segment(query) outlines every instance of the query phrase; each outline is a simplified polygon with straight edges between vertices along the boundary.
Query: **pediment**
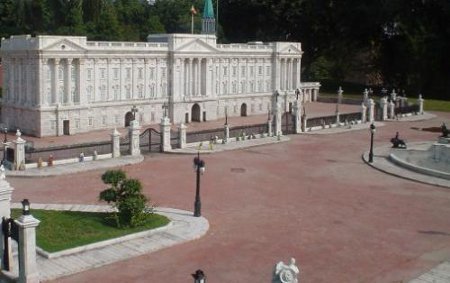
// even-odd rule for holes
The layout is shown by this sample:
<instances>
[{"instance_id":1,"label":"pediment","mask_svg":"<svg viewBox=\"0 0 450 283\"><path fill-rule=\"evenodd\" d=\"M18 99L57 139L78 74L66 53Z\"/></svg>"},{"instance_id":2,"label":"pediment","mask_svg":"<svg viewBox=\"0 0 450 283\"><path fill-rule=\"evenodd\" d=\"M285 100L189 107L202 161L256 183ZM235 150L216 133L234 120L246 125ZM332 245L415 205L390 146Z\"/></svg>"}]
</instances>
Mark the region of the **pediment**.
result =
<instances>
[{"instance_id":1,"label":"pediment","mask_svg":"<svg viewBox=\"0 0 450 283\"><path fill-rule=\"evenodd\" d=\"M84 51L87 49L86 48L68 39L62 39L50 44L47 46L43 48L43 50L48 51Z\"/></svg>"},{"instance_id":2,"label":"pediment","mask_svg":"<svg viewBox=\"0 0 450 283\"><path fill-rule=\"evenodd\" d=\"M176 51L180 52L184 52L207 53L218 52L218 50L214 47L199 39L195 39L177 48Z\"/></svg>"},{"instance_id":3,"label":"pediment","mask_svg":"<svg viewBox=\"0 0 450 283\"><path fill-rule=\"evenodd\" d=\"M295 46L294 44L289 44L280 50L280 53L289 54L296 54L301 55L303 52L299 46Z\"/></svg>"}]
</instances>

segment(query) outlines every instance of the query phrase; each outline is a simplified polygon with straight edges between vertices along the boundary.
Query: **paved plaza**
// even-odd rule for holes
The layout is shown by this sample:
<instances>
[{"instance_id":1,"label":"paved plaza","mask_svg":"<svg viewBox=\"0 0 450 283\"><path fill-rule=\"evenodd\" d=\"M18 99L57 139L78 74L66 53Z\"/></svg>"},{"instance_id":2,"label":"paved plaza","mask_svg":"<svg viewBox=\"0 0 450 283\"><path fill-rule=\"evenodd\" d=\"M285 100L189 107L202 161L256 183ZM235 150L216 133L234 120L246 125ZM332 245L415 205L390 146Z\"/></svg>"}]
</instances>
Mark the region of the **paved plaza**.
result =
<instances>
[{"instance_id":1,"label":"paved plaza","mask_svg":"<svg viewBox=\"0 0 450 283\"><path fill-rule=\"evenodd\" d=\"M274 265L293 256L300 266L300 282L407 282L414 279L430 278L423 274L434 268L448 270L446 262L450 260L450 189L421 183L384 173L369 166L362 160L361 155L368 150L370 134L367 128L352 131L290 135L288 141L203 155L207 169L201 180L202 214L209 222L209 230L202 238L58 279L53 282L192 282L191 273L198 269L204 270L209 282L270 282ZM128 175L142 180L145 193L156 206L192 211L195 191L195 175L192 168L192 155L180 154L147 154L143 162L122 166ZM14 189L13 202L28 198L33 203L44 203L99 205L98 194L105 187L100 178L104 168L63 176L32 178L7 177ZM436 140L439 134L417 130L422 128L439 126L443 122L450 123L450 113L434 113L438 117L421 121L388 121L379 126L375 135L375 147L386 147L397 131L409 142ZM234 123L245 123L247 118L235 118ZM199 127L216 127L202 122ZM255 117L249 117L247 122L252 124ZM312 107L326 107L319 104Z\"/></svg>"}]
</instances>

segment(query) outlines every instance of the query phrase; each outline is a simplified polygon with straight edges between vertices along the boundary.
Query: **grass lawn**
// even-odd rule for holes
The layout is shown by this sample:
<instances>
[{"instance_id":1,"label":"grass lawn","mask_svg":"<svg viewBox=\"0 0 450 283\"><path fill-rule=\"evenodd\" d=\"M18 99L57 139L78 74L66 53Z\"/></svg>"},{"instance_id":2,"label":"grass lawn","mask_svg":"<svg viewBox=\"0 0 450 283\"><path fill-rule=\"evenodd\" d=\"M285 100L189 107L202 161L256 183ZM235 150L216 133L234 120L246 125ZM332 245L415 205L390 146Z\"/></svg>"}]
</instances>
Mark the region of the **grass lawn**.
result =
<instances>
[{"instance_id":1,"label":"grass lawn","mask_svg":"<svg viewBox=\"0 0 450 283\"><path fill-rule=\"evenodd\" d=\"M121 236L164 226L171 222L164 216L156 214L148 214L148 218L144 226L132 228L117 228L111 213L80 212L68 211L33 210L31 212L33 216L41 221L37 229L37 245L44 250L48 252L55 252L84 245ZM12 217L16 218L20 216L22 210L16 209L12 209Z\"/></svg>"}]
</instances>

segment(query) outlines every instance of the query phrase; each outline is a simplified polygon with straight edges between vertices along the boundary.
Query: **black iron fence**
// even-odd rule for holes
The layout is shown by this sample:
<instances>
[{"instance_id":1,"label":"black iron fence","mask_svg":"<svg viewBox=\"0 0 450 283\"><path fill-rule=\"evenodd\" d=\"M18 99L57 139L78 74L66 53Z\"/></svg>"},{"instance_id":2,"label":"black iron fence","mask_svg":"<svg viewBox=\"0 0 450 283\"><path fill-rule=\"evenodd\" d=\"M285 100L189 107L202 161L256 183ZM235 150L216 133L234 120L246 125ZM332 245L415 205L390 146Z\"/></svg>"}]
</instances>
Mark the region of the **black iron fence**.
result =
<instances>
[{"instance_id":1,"label":"black iron fence","mask_svg":"<svg viewBox=\"0 0 450 283\"><path fill-rule=\"evenodd\" d=\"M86 156L94 155L94 151L97 154L107 154L112 152L112 145L111 141L103 141L101 142L95 142L79 144L68 145L56 146L47 147L43 148L25 147L25 155L26 163L31 163L38 162L40 157L43 161L47 161L51 155L54 160L62 159L75 158L79 157L82 152Z\"/></svg>"},{"instance_id":2,"label":"black iron fence","mask_svg":"<svg viewBox=\"0 0 450 283\"><path fill-rule=\"evenodd\" d=\"M395 115L405 114L412 113L418 113L419 111L419 105L415 104L413 105L409 105L401 107L399 107L395 108Z\"/></svg>"},{"instance_id":3,"label":"black iron fence","mask_svg":"<svg viewBox=\"0 0 450 283\"><path fill-rule=\"evenodd\" d=\"M306 123L306 127L309 128L313 127L329 125L337 123L336 122L336 115L331 115L333 116L326 116L320 117L308 118Z\"/></svg>"},{"instance_id":4,"label":"black iron fence","mask_svg":"<svg viewBox=\"0 0 450 283\"><path fill-rule=\"evenodd\" d=\"M362 119L362 113L360 112L355 112L353 113L346 113L340 114L340 122L342 122L342 123L346 121L349 122L354 121L358 121Z\"/></svg>"},{"instance_id":5,"label":"black iron fence","mask_svg":"<svg viewBox=\"0 0 450 283\"><path fill-rule=\"evenodd\" d=\"M269 132L268 131L268 127L267 123L262 123L264 124L257 124L249 125L237 126L230 128L230 138L245 135L255 135L265 133Z\"/></svg>"},{"instance_id":6,"label":"black iron fence","mask_svg":"<svg viewBox=\"0 0 450 283\"><path fill-rule=\"evenodd\" d=\"M320 95L317 99L317 102L328 103L332 103L336 104L338 102L338 98L336 97L320 97ZM360 105L362 104L362 100L349 98L342 98L341 103L341 104Z\"/></svg>"}]
</instances>

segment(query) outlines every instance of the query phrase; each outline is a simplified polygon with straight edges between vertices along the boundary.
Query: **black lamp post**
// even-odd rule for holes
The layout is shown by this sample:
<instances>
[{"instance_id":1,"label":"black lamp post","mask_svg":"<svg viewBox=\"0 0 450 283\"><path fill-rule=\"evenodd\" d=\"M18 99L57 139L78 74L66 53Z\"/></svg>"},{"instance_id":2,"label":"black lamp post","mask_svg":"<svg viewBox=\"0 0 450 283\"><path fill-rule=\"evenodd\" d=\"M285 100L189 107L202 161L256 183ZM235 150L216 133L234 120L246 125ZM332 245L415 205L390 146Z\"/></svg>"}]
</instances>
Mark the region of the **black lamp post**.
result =
<instances>
[{"instance_id":1,"label":"black lamp post","mask_svg":"<svg viewBox=\"0 0 450 283\"><path fill-rule=\"evenodd\" d=\"M136 106L137 105L133 105L132 109L131 110L131 111L133 115L133 120L137 119L136 118L136 112L138 112L138 110Z\"/></svg>"},{"instance_id":2,"label":"black lamp post","mask_svg":"<svg viewBox=\"0 0 450 283\"><path fill-rule=\"evenodd\" d=\"M8 128L5 127L3 130L4 130L4 143L8 142L7 141L7 136Z\"/></svg>"},{"instance_id":3,"label":"black lamp post","mask_svg":"<svg viewBox=\"0 0 450 283\"><path fill-rule=\"evenodd\" d=\"M229 108L225 107L225 125L228 125L228 118L227 111L228 113L227 109Z\"/></svg>"},{"instance_id":4,"label":"black lamp post","mask_svg":"<svg viewBox=\"0 0 450 283\"><path fill-rule=\"evenodd\" d=\"M376 128L374 124L373 123L370 125L371 139L370 144L369 159L369 163L373 163L373 142L374 134L376 130Z\"/></svg>"},{"instance_id":5,"label":"black lamp post","mask_svg":"<svg viewBox=\"0 0 450 283\"><path fill-rule=\"evenodd\" d=\"M205 163L204 161L200 159L200 154L199 151L197 157L195 157L193 161L194 165L194 170L196 170L196 191L194 207L194 216L196 217L200 217L201 215L201 210L200 189L200 174L203 174L205 171Z\"/></svg>"},{"instance_id":6,"label":"black lamp post","mask_svg":"<svg viewBox=\"0 0 450 283\"><path fill-rule=\"evenodd\" d=\"M206 277L203 271L201 270L196 270L196 271L192 276L194 279L194 283L206 283Z\"/></svg>"},{"instance_id":7,"label":"black lamp post","mask_svg":"<svg viewBox=\"0 0 450 283\"><path fill-rule=\"evenodd\" d=\"M23 215L30 215L30 203L28 199L24 199L21 203L22 203L23 211Z\"/></svg>"}]
</instances>

